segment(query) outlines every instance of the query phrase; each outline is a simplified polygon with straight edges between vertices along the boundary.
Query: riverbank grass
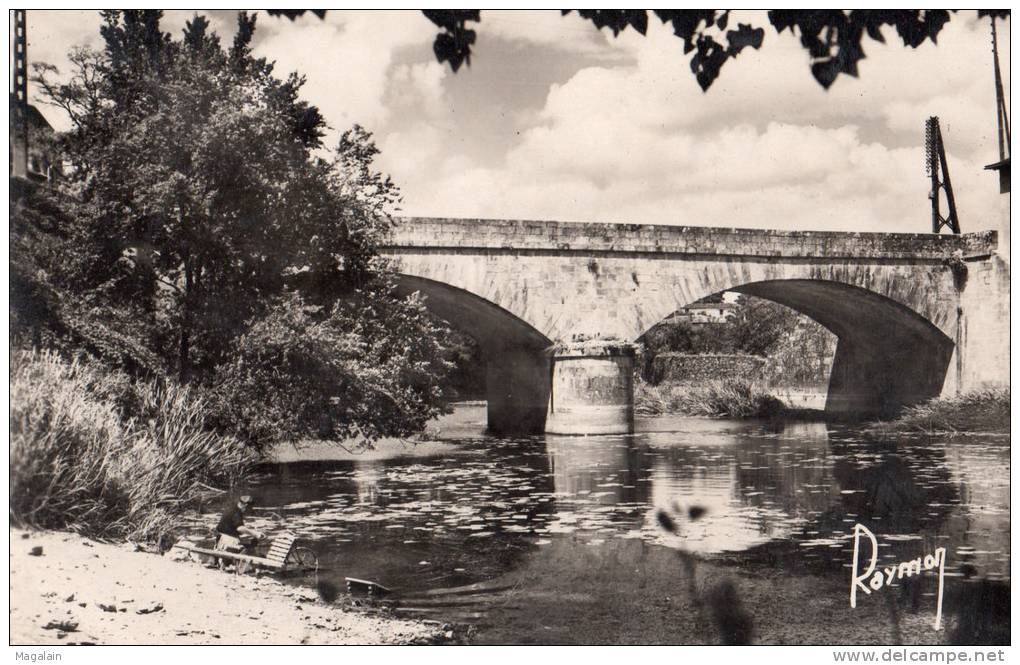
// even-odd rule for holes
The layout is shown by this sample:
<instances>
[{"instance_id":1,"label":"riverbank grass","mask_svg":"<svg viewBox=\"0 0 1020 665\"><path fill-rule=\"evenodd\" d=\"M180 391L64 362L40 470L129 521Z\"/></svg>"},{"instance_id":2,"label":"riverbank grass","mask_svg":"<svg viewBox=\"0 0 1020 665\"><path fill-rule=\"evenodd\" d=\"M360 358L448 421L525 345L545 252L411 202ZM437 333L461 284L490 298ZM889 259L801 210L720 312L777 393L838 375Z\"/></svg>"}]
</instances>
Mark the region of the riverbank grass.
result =
<instances>
[{"instance_id":1,"label":"riverbank grass","mask_svg":"<svg viewBox=\"0 0 1020 665\"><path fill-rule=\"evenodd\" d=\"M868 428L870 432L882 434L887 433L951 434L970 433L1008 433L1010 429L1010 388L990 388L968 392L952 398L938 398L907 408L894 420L875 423Z\"/></svg>"},{"instance_id":2,"label":"riverbank grass","mask_svg":"<svg viewBox=\"0 0 1020 665\"><path fill-rule=\"evenodd\" d=\"M638 415L651 416L669 413L683 415L734 418L764 418L776 416L783 412L785 406L779 399L761 390L752 383L741 380L723 380L692 386L664 383L654 385L641 381L635 383L635 411Z\"/></svg>"},{"instance_id":3,"label":"riverbank grass","mask_svg":"<svg viewBox=\"0 0 1020 665\"><path fill-rule=\"evenodd\" d=\"M67 360L52 351L18 350L12 353L10 393L10 519L17 526L72 530L94 538L155 541L172 534L178 515L198 500L239 481L255 457L239 440L214 434L205 427L203 402L186 388L168 380L135 381L82 359Z\"/></svg>"}]
</instances>

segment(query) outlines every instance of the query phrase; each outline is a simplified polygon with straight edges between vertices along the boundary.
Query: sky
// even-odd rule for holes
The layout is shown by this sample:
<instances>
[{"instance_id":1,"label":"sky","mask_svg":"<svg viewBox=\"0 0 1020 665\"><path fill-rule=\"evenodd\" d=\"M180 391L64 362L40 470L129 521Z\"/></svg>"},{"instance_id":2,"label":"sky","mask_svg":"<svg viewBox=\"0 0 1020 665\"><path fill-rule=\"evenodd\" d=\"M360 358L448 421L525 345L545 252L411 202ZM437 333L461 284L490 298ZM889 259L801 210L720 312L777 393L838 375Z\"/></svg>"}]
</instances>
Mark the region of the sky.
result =
<instances>
[{"instance_id":1,"label":"sky","mask_svg":"<svg viewBox=\"0 0 1020 665\"><path fill-rule=\"evenodd\" d=\"M764 46L728 62L711 88L703 93L693 77L680 40L652 17L645 38L629 29L616 37L573 15L562 18L557 11L483 11L471 64L456 73L437 62L431 48L437 29L419 11L330 11L324 21L310 15L294 21L259 14L254 45L256 54L275 61L279 76L296 70L308 77L302 96L320 108L331 127L326 143L334 147L340 133L356 122L372 132L381 151L375 167L391 175L404 193L399 214L418 216L606 222L839 231L930 232L931 215L924 161L924 121L933 114L940 118L960 221L964 232L995 228L999 217L998 177L982 168L998 160L990 27L971 10L958 13L933 43L910 50L887 28L885 45L865 38L859 78L840 76L827 92L810 75L808 54L791 33L777 34L761 11L734 14L729 25L750 21L766 29ZM66 53L73 46L101 47L97 12L32 10L28 16L29 58L67 68ZM235 11L204 12L227 44L236 29ZM999 22L1000 60L1009 93L1009 21ZM162 26L176 36L196 12L168 11ZM69 125L57 109L36 104L57 129Z\"/></svg>"}]
</instances>

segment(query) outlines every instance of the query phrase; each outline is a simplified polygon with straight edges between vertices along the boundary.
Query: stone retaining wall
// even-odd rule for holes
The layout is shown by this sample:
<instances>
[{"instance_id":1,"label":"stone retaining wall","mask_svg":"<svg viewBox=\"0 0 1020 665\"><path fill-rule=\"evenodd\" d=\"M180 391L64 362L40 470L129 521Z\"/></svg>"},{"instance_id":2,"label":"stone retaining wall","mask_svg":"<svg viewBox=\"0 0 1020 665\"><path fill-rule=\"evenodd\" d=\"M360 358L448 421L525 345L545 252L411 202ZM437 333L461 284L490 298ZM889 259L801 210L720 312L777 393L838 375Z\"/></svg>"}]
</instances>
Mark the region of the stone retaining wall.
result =
<instances>
[{"instance_id":1,"label":"stone retaining wall","mask_svg":"<svg viewBox=\"0 0 1020 665\"><path fill-rule=\"evenodd\" d=\"M750 381L760 380L767 360L761 356L730 354L700 354L664 353L653 358L651 381L654 385L664 381L676 384L688 384L731 379Z\"/></svg>"}]
</instances>

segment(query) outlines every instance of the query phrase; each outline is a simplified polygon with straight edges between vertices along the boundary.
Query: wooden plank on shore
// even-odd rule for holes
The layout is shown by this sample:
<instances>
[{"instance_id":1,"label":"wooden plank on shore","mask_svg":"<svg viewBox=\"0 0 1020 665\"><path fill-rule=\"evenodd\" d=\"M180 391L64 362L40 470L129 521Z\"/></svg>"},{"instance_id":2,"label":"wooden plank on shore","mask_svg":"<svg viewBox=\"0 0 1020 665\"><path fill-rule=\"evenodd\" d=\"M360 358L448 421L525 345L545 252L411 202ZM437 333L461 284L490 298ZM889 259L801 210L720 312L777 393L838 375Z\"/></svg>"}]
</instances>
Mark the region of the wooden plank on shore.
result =
<instances>
[{"instance_id":1,"label":"wooden plank on shore","mask_svg":"<svg viewBox=\"0 0 1020 665\"><path fill-rule=\"evenodd\" d=\"M360 587L371 593L391 593L392 590L382 585L372 581L349 577L344 577L349 590Z\"/></svg>"},{"instance_id":2,"label":"wooden plank on shore","mask_svg":"<svg viewBox=\"0 0 1020 665\"><path fill-rule=\"evenodd\" d=\"M236 561L242 561L249 562L256 565L272 568L283 568L282 564L265 558L235 553L222 550L215 550L193 546L179 545L180 548L193 552Z\"/></svg>"}]
</instances>

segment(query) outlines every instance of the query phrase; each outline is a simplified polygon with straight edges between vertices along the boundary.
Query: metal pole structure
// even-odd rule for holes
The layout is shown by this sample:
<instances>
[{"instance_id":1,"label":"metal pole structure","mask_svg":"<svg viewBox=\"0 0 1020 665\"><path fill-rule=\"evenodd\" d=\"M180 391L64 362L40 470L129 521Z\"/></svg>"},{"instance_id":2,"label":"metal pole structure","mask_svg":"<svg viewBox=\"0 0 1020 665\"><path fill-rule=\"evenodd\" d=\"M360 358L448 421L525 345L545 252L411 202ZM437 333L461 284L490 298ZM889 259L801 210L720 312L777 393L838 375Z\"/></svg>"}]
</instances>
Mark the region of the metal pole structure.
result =
<instances>
[{"instance_id":1,"label":"metal pole structure","mask_svg":"<svg viewBox=\"0 0 1020 665\"><path fill-rule=\"evenodd\" d=\"M929 194L932 206L932 233L939 233L944 226L948 226L955 235L961 233L955 203L955 199L952 189L938 118L933 116L926 121L925 145L926 151L926 169L931 181L931 190ZM940 190L945 192L948 211L946 217L942 216L940 209Z\"/></svg>"},{"instance_id":2,"label":"metal pole structure","mask_svg":"<svg viewBox=\"0 0 1020 665\"><path fill-rule=\"evenodd\" d=\"M958 235L961 232L955 203L955 199L952 187L940 128L936 118L936 125L938 154L942 173L942 187L945 192L948 210L947 217L942 221L944 225L949 227L953 233Z\"/></svg>"},{"instance_id":3,"label":"metal pole structure","mask_svg":"<svg viewBox=\"0 0 1020 665\"><path fill-rule=\"evenodd\" d=\"M12 148L12 175L24 178L28 176L28 153L29 137L27 83L27 25L26 10L14 10L13 69L12 84L15 101L14 110L14 134L11 138Z\"/></svg>"},{"instance_id":4,"label":"metal pole structure","mask_svg":"<svg viewBox=\"0 0 1020 665\"><path fill-rule=\"evenodd\" d=\"M991 19L994 72L996 91L996 102L999 157L1000 161L1005 160L1010 151L1010 133L1008 115L1005 104L1003 85L997 49L997 35L994 15Z\"/></svg>"},{"instance_id":5,"label":"metal pole structure","mask_svg":"<svg viewBox=\"0 0 1020 665\"><path fill-rule=\"evenodd\" d=\"M931 204L932 233L938 233L941 226L941 217L939 209L940 204L939 195L939 166L935 147L937 124L937 118L929 117L926 122L925 129L925 147L926 169L930 179L930 187L929 196Z\"/></svg>"}]
</instances>

